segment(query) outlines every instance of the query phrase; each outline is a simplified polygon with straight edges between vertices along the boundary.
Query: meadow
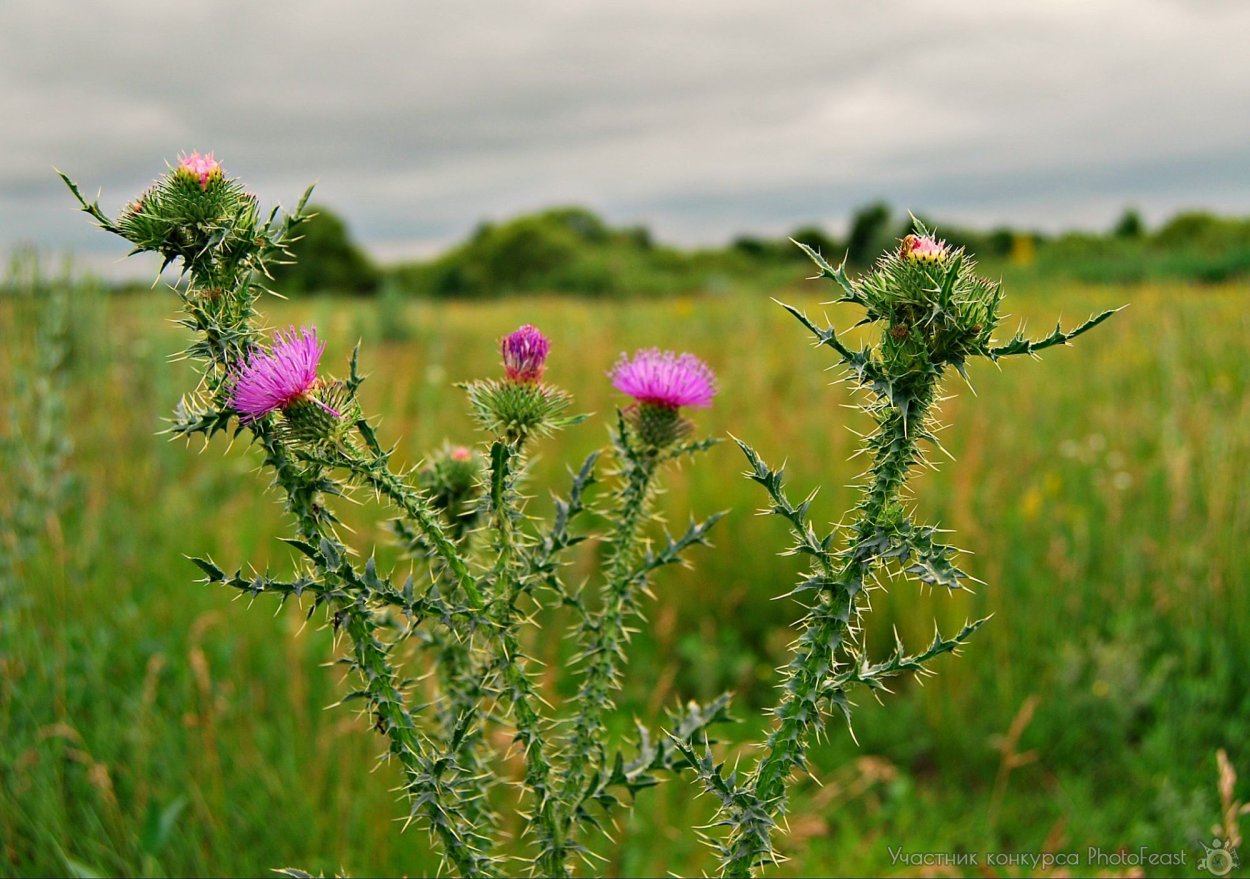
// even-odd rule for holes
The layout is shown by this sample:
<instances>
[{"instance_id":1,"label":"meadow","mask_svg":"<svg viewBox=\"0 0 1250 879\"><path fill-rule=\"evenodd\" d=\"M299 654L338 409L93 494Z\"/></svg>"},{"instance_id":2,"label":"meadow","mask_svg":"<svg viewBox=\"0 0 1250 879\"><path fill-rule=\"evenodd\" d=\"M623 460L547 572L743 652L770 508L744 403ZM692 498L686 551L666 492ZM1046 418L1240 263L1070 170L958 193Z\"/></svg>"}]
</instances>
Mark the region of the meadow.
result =
<instances>
[{"instance_id":1,"label":"meadow","mask_svg":"<svg viewBox=\"0 0 1250 879\"><path fill-rule=\"evenodd\" d=\"M1187 864L1146 868L1146 875L1189 875L1223 815L1216 754L1222 748L1242 777L1232 798L1250 800L1250 693L1243 675L1250 653L1250 358L1245 286L1055 284L1024 272L1008 279L1008 310L1039 333L1127 302L1131 307L1073 347L972 372L974 389L948 384L942 443L961 464L924 474L917 485L922 521L940 521L972 555L963 566L986 583L970 593L928 594L903 581L874 592L869 643L888 648L893 626L910 646L990 612L995 615L960 658L939 661L937 678L901 683L882 708L862 693L852 738L837 720L813 758L814 781L799 786L784 850L792 859L771 875L926 875L946 870L908 860L922 853L988 853L1187 852ZM0 875L261 875L282 866L359 875L432 873L437 866L422 831L399 832L393 783L367 775L383 742L348 708L325 709L344 693L328 622L199 584L188 555L290 568L280 511L251 451L220 436L204 450L156 436L188 380L188 365L167 360L183 343L169 294L106 296L95 284L47 277L15 282L17 296L0 298L0 410L9 410L0 466L0 547L11 559L0 623ZM833 363L765 293L732 288L718 294L627 302L532 296L477 303L319 297L263 303L272 325L316 322L328 344L325 364L340 373L359 338L367 409L384 414L380 433L409 464L440 443L476 440L456 383L496 371L496 339L525 321L537 324L554 340L548 375L597 416L544 445L534 484L566 486L565 467L603 443L616 400L604 375L620 351L653 345L698 353L718 371L723 392L697 423L707 434L741 436L786 470L795 495L820 484L816 520L833 520L853 502L857 417L826 370ZM673 476L663 505L671 523L729 509L691 568L661 571L636 645L618 720L659 718L666 706L732 689L740 724L724 732L731 746L759 731L797 608L785 599L799 563L774 555L785 539L779 521L752 515L765 499L730 442ZM654 788L599 849L607 875L699 875L713 864L686 828L708 821L713 804L679 780ZM10 381L36 360L37 325L56 285L70 286L63 414ZM30 466L32 421L53 419L73 444L64 460L51 451L52 473ZM553 615L533 653L554 669L567 659L563 619ZM355 539L376 543L383 570L398 562L362 496ZM800 278L771 294L819 313L830 290ZM988 875L1036 875L1031 865L993 865ZM831 305L827 313L843 327L856 317ZM591 571L596 547L585 546L577 565Z\"/></svg>"}]
</instances>

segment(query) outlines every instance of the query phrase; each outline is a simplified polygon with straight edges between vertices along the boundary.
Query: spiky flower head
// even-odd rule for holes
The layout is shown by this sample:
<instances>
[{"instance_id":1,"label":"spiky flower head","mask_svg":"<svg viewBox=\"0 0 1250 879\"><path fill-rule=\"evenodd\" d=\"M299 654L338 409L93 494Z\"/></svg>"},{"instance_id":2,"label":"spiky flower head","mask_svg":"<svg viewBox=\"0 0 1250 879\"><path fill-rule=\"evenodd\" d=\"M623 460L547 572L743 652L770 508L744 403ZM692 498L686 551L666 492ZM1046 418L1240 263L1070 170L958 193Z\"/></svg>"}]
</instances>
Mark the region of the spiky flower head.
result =
<instances>
[{"instance_id":1,"label":"spiky flower head","mask_svg":"<svg viewBox=\"0 0 1250 879\"><path fill-rule=\"evenodd\" d=\"M202 260L223 241L238 233L251 234L257 228L259 208L254 197L245 192L240 182L226 175L220 162L210 153L180 154L177 165L159 178L137 199L130 203L117 218L116 231L137 246L135 251L156 251L170 261L181 258L184 262Z\"/></svg>"},{"instance_id":2,"label":"spiky flower head","mask_svg":"<svg viewBox=\"0 0 1250 879\"><path fill-rule=\"evenodd\" d=\"M211 181L222 178L224 174L221 163L216 160L213 153L203 154L193 150L189 155L184 152L179 155L179 163L174 173L178 176L197 181L202 190L206 189Z\"/></svg>"},{"instance_id":3,"label":"spiky flower head","mask_svg":"<svg viewBox=\"0 0 1250 879\"><path fill-rule=\"evenodd\" d=\"M563 390L540 381L550 347L550 340L533 325L527 324L499 340L506 376L504 380L479 380L462 385L468 393L471 410L477 421L489 432L508 443L522 443L532 436L547 434L580 421L581 417L567 417L562 414L572 400Z\"/></svg>"},{"instance_id":4,"label":"spiky flower head","mask_svg":"<svg viewBox=\"0 0 1250 879\"><path fill-rule=\"evenodd\" d=\"M536 381L482 380L465 384L472 413L481 426L496 437L509 442L523 441L534 435L545 435L579 421L579 417L567 417L562 415L571 402L571 397L562 389Z\"/></svg>"},{"instance_id":5,"label":"spiky flower head","mask_svg":"<svg viewBox=\"0 0 1250 879\"><path fill-rule=\"evenodd\" d=\"M905 260L924 263L941 263L947 258L949 252L946 243L929 234L909 234L902 239L900 249L900 257Z\"/></svg>"},{"instance_id":6,"label":"spiky flower head","mask_svg":"<svg viewBox=\"0 0 1250 879\"><path fill-rule=\"evenodd\" d=\"M632 359L623 354L609 374L616 389L633 397L636 402L621 413L644 451L650 454L659 454L690 434L694 425L679 412L682 406L707 407L717 392L715 377L712 371L701 359L690 353L679 354L652 348L637 350Z\"/></svg>"},{"instance_id":7,"label":"spiky flower head","mask_svg":"<svg viewBox=\"0 0 1250 879\"><path fill-rule=\"evenodd\" d=\"M550 347L550 340L533 325L527 324L501 339L501 352L507 378L511 381L522 382L535 382L541 379Z\"/></svg>"},{"instance_id":8,"label":"spiky flower head","mask_svg":"<svg viewBox=\"0 0 1250 879\"><path fill-rule=\"evenodd\" d=\"M656 405L674 409L686 406L709 407L717 391L714 373L700 358L688 353L678 355L673 352L651 348L637 350L631 359L623 354L609 374L615 389L635 398L639 403Z\"/></svg>"},{"instance_id":9,"label":"spiky flower head","mask_svg":"<svg viewBox=\"0 0 1250 879\"><path fill-rule=\"evenodd\" d=\"M485 467L482 457L466 446L445 446L432 453L418 475L418 485L429 499L432 506L444 514L446 520L453 530L453 536L458 538L473 527L480 514L479 499L482 493L482 479Z\"/></svg>"},{"instance_id":10,"label":"spiky flower head","mask_svg":"<svg viewBox=\"0 0 1250 879\"><path fill-rule=\"evenodd\" d=\"M277 410L286 411L302 403L310 403L336 418L341 417L341 413L317 399L314 393L319 385L318 370L325 343L318 339L315 327L304 327L298 332L291 326L285 333L277 332L270 352L255 351L233 376L230 404L240 415L240 421L246 424L254 422Z\"/></svg>"},{"instance_id":11,"label":"spiky flower head","mask_svg":"<svg viewBox=\"0 0 1250 879\"><path fill-rule=\"evenodd\" d=\"M1002 294L998 284L977 274L975 261L961 248L951 247L917 221L916 232L901 239L898 248L885 252L869 272L853 284L853 300L866 308L871 321L882 323L879 356L894 374L920 376L947 363L960 370L969 357L986 353L997 321Z\"/></svg>"}]
</instances>

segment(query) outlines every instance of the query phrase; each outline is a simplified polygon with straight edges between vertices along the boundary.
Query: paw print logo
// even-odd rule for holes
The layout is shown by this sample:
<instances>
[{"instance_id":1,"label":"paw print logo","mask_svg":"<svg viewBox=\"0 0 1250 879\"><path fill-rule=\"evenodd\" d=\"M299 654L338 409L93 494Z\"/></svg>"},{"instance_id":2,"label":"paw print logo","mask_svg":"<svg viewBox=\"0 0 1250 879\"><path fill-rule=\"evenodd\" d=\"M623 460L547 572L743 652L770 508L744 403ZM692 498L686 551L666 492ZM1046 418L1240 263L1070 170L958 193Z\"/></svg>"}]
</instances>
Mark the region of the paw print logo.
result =
<instances>
[{"instance_id":1,"label":"paw print logo","mask_svg":"<svg viewBox=\"0 0 1250 879\"><path fill-rule=\"evenodd\" d=\"M1223 839L1215 838L1209 846L1205 843L1199 842L1204 851L1203 857L1197 864L1197 868L1218 877L1226 876L1234 869L1239 866L1239 858L1237 850L1227 846Z\"/></svg>"}]
</instances>

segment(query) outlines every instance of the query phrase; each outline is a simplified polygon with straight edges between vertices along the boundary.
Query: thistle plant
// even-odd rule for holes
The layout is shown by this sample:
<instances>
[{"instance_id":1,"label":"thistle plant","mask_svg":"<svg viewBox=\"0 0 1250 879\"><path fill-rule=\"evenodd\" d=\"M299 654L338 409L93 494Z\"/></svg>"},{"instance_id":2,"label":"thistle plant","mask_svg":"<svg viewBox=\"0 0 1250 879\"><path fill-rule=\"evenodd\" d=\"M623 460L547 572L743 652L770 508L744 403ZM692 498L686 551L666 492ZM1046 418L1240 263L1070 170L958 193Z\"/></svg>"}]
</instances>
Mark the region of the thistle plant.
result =
<instances>
[{"instance_id":1,"label":"thistle plant","mask_svg":"<svg viewBox=\"0 0 1250 879\"><path fill-rule=\"evenodd\" d=\"M609 444L569 470L570 484L546 518L531 511L529 463L537 448L556 432L582 424L571 396L548 378L558 372L559 345L530 323L499 340L502 374L461 385L483 440L436 449L415 467L399 467L361 403L360 346L337 378L322 363L325 347L314 326L269 331L257 310L275 265L290 259L309 193L289 213L260 211L257 201L211 154L190 153L113 219L62 175L81 206L102 228L181 271L173 287L198 378L176 406L168 433L182 438L246 437L259 455L290 520L296 570L292 577L196 557L203 581L319 614L339 637L338 659L354 682L343 698L386 743L381 760L397 764L408 821L425 826L450 871L463 876L572 875L576 864L592 865L592 842L628 804L667 775L684 773L721 803L713 844L724 875L747 876L780 859L773 840L787 810L789 789L832 711L850 718L854 688L882 691L897 675L930 673L929 662L964 645L984 619L911 655L902 647L872 662L861 639L867 592L888 571L954 591L969 581L935 527L914 522L905 483L936 443L934 413L944 372L979 356L995 361L1065 343L1108 317L1035 341L993 342L1002 297L998 286L976 276L972 260L921 229L858 281L807 249L827 279L881 331L876 342L857 349L787 305L821 345L832 348L876 429L864 441L871 462L858 504L844 524L822 535L808 517L812 496L793 504L777 471L740 439L750 478L765 488L769 511L786 519L793 541L786 553L807 556L811 567L791 594L806 606L768 733L747 770L728 772L716 759L715 727L729 720L727 695L672 711L659 730L639 722L632 742L609 735L608 721L628 669L629 646L654 574L705 543L722 513L714 513L671 535L658 520L655 501L671 468L712 449L715 438L699 438L694 410L711 405L719 389L713 371L697 355L647 348L621 358L605 377L626 398L609 423ZM336 510L362 492L377 497L390 510L386 528L408 561L408 571L382 573L373 548L341 526ZM561 701L544 687L530 653L544 626L569 620L574 697ZM588 581L569 581L569 553L590 539L600 555L597 575ZM504 850L503 808L520 814L522 833Z\"/></svg>"},{"instance_id":2,"label":"thistle plant","mask_svg":"<svg viewBox=\"0 0 1250 879\"><path fill-rule=\"evenodd\" d=\"M258 451L292 522L297 569L293 578L196 557L204 581L282 604L292 600L323 616L343 642L340 659L356 683L344 697L387 742L382 759L399 764L410 823L423 823L452 871L465 876L511 875L517 868L501 851L497 810L511 793L500 782L516 780L524 829L520 857L536 875L570 876L572 859L589 855L584 836L599 829L619 803L615 792L637 794L683 763L676 747L658 731L640 727L636 743L609 742L602 721L622 674L629 626L655 569L683 561L686 550L704 543L717 515L692 525L678 538L663 534L650 507L666 463L710 448L712 440L692 441L693 425L676 412L685 400L671 399L665 436L641 430L633 415L619 414L609 448L593 454L573 473L567 497L556 498L550 522L528 513L527 464L537 442L585 419L569 413L571 395L543 379L552 342L530 324L502 339L503 377L478 379L462 386L486 441L434 451L423 466L398 468L359 401L359 347L339 379L322 369L324 346L314 326L273 333L264 326L256 305L305 220L308 191L290 213L260 213L257 201L211 154L190 153L114 219L61 174L84 211L102 228L181 271L173 290L192 340L181 354L197 368L198 380L176 405L168 433L176 437L245 436ZM578 673L595 704L589 722L576 702L554 709L535 678L529 651L541 613L552 606L573 614L582 657ZM361 491L375 495L394 511L388 529L414 564L403 579L380 572L373 551L347 543L335 509ZM599 600L564 578L568 552L592 536L609 552ZM687 739L728 718L723 698L707 706L691 703L670 716L669 729ZM506 757L492 746L504 729L524 760L520 779L509 779ZM580 529L592 511L611 524L602 534ZM437 688L432 694L416 682L432 664ZM600 459L615 462L601 477Z\"/></svg>"},{"instance_id":3,"label":"thistle plant","mask_svg":"<svg viewBox=\"0 0 1250 879\"><path fill-rule=\"evenodd\" d=\"M859 502L841 524L822 534L808 517L816 489L795 504L783 486L783 469L770 467L748 443L737 441L748 462L747 477L762 486L769 500L764 512L785 519L793 541L784 554L805 556L811 564L791 594L806 608L783 675L781 699L771 711L772 725L749 770L726 772L708 749L689 739L680 746L704 788L720 801L719 815L714 825L724 833L707 839L719 856L722 875L744 877L781 860L772 840L787 811L789 788L797 774L807 770L807 751L833 712L850 722L856 688L883 693L892 677L933 674L932 661L963 646L989 618L970 621L948 638L937 632L929 645L911 654L897 638L893 653L874 661L865 648L862 622L871 588L884 588L889 575L954 592L972 578L955 564L959 549L943 542L939 528L916 522L907 490L908 478L938 446L935 409L946 370L953 369L967 380L967 363L978 356L994 362L1064 344L1099 325L1115 312L1105 311L1066 333L1058 326L1047 338L1029 341L1019 332L1003 345L994 341L1002 300L1001 286L976 275L974 260L960 249L951 248L917 222L917 233L906 236L895 251L884 254L869 273L856 281L806 245L798 244L839 291L836 301L863 309L861 323L877 330L876 340L858 348L848 345L831 325L820 327L794 306L783 305L812 335L817 346L829 347L873 428L861 446L871 463L861 479Z\"/></svg>"}]
</instances>

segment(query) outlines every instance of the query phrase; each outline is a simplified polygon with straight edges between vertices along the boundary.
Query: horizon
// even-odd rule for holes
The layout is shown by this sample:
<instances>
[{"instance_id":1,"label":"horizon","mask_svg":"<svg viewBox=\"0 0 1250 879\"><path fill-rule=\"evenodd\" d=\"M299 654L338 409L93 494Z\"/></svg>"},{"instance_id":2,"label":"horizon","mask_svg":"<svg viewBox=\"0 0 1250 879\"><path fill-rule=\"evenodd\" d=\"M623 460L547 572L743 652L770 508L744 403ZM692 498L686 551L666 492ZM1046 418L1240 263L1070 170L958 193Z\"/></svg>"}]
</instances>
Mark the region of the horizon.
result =
<instances>
[{"instance_id":1,"label":"horizon","mask_svg":"<svg viewBox=\"0 0 1250 879\"><path fill-rule=\"evenodd\" d=\"M836 238L845 238L855 211L868 205L859 205L837 224L797 223L782 232L767 234L750 231L733 232L724 241L705 243L684 243L664 239L645 223L617 223L587 205L551 204L505 216L484 218L469 226L461 236L449 241L419 242L410 250L382 251L361 241L347 218L333 206L317 201L315 190L310 206L326 209L345 221L349 238L378 268L389 269L408 264L434 260L468 240L478 226L487 223L504 223L522 217L562 208L576 208L588 210L605 221L614 230L636 225L648 229L657 244L685 251L728 249L739 239L781 240L802 227L816 227ZM147 283L147 279L157 274L161 259L154 253L131 254L120 241L112 254L95 251L77 252L39 247L37 243L20 241L0 251L0 258L8 262L20 253L34 252L40 260L70 265L75 270L84 269L106 281L118 284ZM1051 238L1072 234L1109 235L1117 221L1129 211L1137 211L1147 232L1155 231L1180 214L1205 213L1224 219L1250 219L1250 211L1243 215L1222 212L1199 206L1181 208L1157 218L1148 217L1135 205L1126 205L1100 226L1069 226L1052 230L1008 222L987 226L949 222L929 212L903 209L889 203L890 223L897 224L910 213L933 223L935 233L941 238L943 226L984 233L999 228Z\"/></svg>"},{"instance_id":2,"label":"horizon","mask_svg":"<svg viewBox=\"0 0 1250 879\"><path fill-rule=\"evenodd\" d=\"M775 236L810 223L836 230L856 206L879 200L960 226L1104 229L1130 205L1151 225L1185 208L1240 215L1250 210L1250 115L1237 110L1250 105L1250 5L1212 1L1110 0L991 7L967 0L941 6L910 0L882 8L804 0L767 10L745 0L671 4L642 0L627 9L545 0L520 8L495 0L475 4L472 13L384 0L351 7L276 2L259 7L237 0L207 8L130 0L97 6L53 0L0 7L0 112L23 123L0 130L0 252L24 242L107 265L115 254L82 222L51 168L62 168L115 212L184 150L212 151L268 203L292 203L311 180L367 251L385 261L431 253L464 237L477 223L560 204L584 204L614 225L647 225L658 239L685 247L724 244L737 235Z\"/></svg>"}]
</instances>

